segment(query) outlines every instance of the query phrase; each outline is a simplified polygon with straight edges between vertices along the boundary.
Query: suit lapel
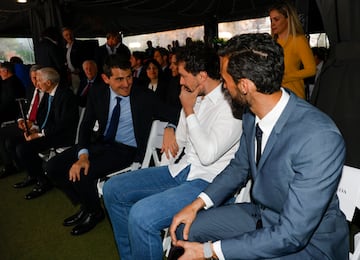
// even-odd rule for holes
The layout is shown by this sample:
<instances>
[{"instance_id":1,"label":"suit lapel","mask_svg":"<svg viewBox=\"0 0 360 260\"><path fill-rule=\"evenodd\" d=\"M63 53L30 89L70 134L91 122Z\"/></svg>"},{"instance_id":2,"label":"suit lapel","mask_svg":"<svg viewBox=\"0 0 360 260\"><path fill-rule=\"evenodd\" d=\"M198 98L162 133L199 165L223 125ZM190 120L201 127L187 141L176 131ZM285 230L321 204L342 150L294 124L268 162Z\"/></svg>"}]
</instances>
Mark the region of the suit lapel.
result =
<instances>
[{"instance_id":1,"label":"suit lapel","mask_svg":"<svg viewBox=\"0 0 360 260\"><path fill-rule=\"evenodd\" d=\"M269 137L265 147L258 165L258 170L260 170L264 164L266 160L281 134L282 131L285 130L284 127L289 118L292 114L296 112L295 109L297 102L296 98L295 97L291 92L290 97L288 103L280 116L273 129ZM253 136L254 134L254 129L253 131Z\"/></svg>"}]
</instances>

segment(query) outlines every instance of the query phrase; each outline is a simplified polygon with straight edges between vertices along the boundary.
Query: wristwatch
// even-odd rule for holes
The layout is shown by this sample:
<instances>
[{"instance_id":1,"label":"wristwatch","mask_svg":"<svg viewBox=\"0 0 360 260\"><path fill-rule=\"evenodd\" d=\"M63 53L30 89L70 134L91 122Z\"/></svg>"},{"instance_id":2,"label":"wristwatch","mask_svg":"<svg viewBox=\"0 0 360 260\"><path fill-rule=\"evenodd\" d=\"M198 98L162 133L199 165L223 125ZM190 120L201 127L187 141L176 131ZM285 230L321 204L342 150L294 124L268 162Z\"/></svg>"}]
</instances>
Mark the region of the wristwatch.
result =
<instances>
[{"instance_id":1,"label":"wristwatch","mask_svg":"<svg viewBox=\"0 0 360 260\"><path fill-rule=\"evenodd\" d=\"M212 259L212 254L213 256L211 245L211 241L207 241L209 242L204 243L204 248L203 246L204 254L205 259Z\"/></svg>"}]
</instances>

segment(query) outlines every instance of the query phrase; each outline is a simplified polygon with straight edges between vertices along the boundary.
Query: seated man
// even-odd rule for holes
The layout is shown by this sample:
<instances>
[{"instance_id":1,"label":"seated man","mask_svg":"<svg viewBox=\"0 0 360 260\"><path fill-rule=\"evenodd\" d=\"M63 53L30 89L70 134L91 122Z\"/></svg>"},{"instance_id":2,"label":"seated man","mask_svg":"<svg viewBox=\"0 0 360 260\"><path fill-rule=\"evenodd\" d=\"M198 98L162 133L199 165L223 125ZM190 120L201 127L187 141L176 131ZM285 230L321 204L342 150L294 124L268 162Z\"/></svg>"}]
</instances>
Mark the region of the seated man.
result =
<instances>
[{"instance_id":1,"label":"seated man","mask_svg":"<svg viewBox=\"0 0 360 260\"><path fill-rule=\"evenodd\" d=\"M98 195L95 183L101 177L129 166L134 162L141 163L145 154L147 142L153 119L158 118L176 124L176 113L160 102L153 92L147 90L133 82L130 61L117 55L111 55L105 60L103 79L107 85L91 88L88 97L85 115L80 128L78 145L73 147L49 160L47 164L47 174L61 190L62 189L74 204L81 204L80 212L64 220L63 224L67 226L76 225L71 231L71 235L79 235L92 230L105 216ZM94 138L93 129L96 121L98 122L98 130Z\"/></svg>"},{"instance_id":2,"label":"seated man","mask_svg":"<svg viewBox=\"0 0 360 260\"><path fill-rule=\"evenodd\" d=\"M15 184L14 188L22 188L30 185L35 182L37 182L35 186L31 192L25 196L25 199L32 199L40 196L49 190L52 186L44 174L43 167L43 162L37 153L53 148L65 147L74 144L79 115L77 106L75 96L70 89L60 85L60 75L55 69L48 67L39 69L36 73L37 83L42 91L48 94L46 115L40 126L32 128L29 134L25 133L24 135L27 142L20 144L16 147L16 152L20 162L29 175L21 182Z\"/></svg>"},{"instance_id":3,"label":"seated man","mask_svg":"<svg viewBox=\"0 0 360 260\"><path fill-rule=\"evenodd\" d=\"M14 64L7 62L2 62L0 65L0 76L2 80L0 82L0 125L5 122L15 120L19 113L19 107L16 101L17 98L25 98L25 88L20 80L15 74Z\"/></svg>"},{"instance_id":4,"label":"seated man","mask_svg":"<svg viewBox=\"0 0 360 260\"><path fill-rule=\"evenodd\" d=\"M165 143L163 148L167 153L169 148L175 154L179 147L185 147L185 153L178 163L162 167L155 167L127 173L110 178L104 185L103 191L105 205L110 216L116 241L121 259L162 259L161 230L169 226L174 214L198 196L202 192L218 173L222 171L233 157L238 147L242 129L242 121L233 117L229 103L222 92L222 84L220 78L219 58L214 50L206 47L202 44L198 44L180 51L177 55L182 88L180 98L182 105L182 109L174 143L166 141L173 129L167 128L164 137Z\"/></svg>"},{"instance_id":5,"label":"seated man","mask_svg":"<svg viewBox=\"0 0 360 260\"><path fill-rule=\"evenodd\" d=\"M18 161L16 157L16 146L21 143L25 142L24 132L27 131L24 118L23 119L21 114L20 117L15 123L10 124L5 127L0 128L0 157L4 165L3 169L0 172L0 178L3 178L18 171L17 167ZM27 98L32 102L27 102L28 108L24 103L24 111L28 110L26 117L28 121L27 124L28 129L30 129L36 125L41 124L47 109L45 105L45 101L47 98L44 99L44 94L36 83L36 71L40 68L37 64L30 67L30 77L32 84L31 89L33 90L28 93L29 97Z\"/></svg>"},{"instance_id":6,"label":"seated man","mask_svg":"<svg viewBox=\"0 0 360 260\"><path fill-rule=\"evenodd\" d=\"M79 107L86 107L88 93L89 93L90 88L95 87L95 88L99 86L99 85L103 85L105 84L102 79L100 74L98 73L97 64L92 60L85 60L82 65L82 68L84 72L85 76L84 78L81 78L79 87L77 93L77 98Z\"/></svg>"},{"instance_id":7,"label":"seated man","mask_svg":"<svg viewBox=\"0 0 360 260\"><path fill-rule=\"evenodd\" d=\"M222 59L222 68L221 72L225 86L231 95L234 105L244 105L248 108L243 115L243 134L235 158L214 180L202 194L189 205L175 215L170 230L173 244L186 249L181 259L202 259L206 258L225 259L328 259L348 259L349 246L348 227L344 214L339 210L339 203L336 193L342 170L345 153L344 141L338 129L329 117L291 92L281 87L284 65L283 49L267 34L245 34L231 38L220 52ZM244 184L250 176L253 182L252 191L252 202L226 205L221 205ZM181 227L175 235L175 230L181 223Z\"/></svg>"}]
</instances>

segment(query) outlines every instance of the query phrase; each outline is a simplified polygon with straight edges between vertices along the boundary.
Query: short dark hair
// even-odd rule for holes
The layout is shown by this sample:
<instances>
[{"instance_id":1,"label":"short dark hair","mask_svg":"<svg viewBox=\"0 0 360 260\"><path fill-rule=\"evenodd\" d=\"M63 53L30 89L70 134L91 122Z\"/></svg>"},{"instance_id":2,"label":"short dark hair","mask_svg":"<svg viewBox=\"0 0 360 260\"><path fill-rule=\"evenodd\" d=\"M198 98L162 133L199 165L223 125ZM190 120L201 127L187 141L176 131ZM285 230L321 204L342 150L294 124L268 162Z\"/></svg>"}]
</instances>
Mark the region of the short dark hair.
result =
<instances>
[{"instance_id":1,"label":"short dark hair","mask_svg":"<svg viewBox=\"0 0 360 260\"><path fill-rule=\"evenodd\" d=\"M131 64L129 60L130 59L126 59L122 56L117 54L111 54L113 55L109 55L105 60L105 64L104 62L103 69L104 73L107 77L111 77L112 76L112 72L111 69L114 68L119 68L123 70L131 70Z\"/></svg>"},{"instance_id":2,"label":"short dark hair","mask_svg":"<svg viewBox=\"0 0 360 260\"><path fill-rule=\"evenodd\" d=\"M176 52L177 63L185 62L185 66L184 67L186 71L192 73L190 74L196 75L202 71L206 72L210 78L215 79L220 79L220 64L219 57L216 52L214 48L210 47L199 41L200 42L195 42L191 45L178 48Z\"/></svg>"},{"instance_id":3,"label":"short dark hair","mask_svg":"<svg viewBox=\"0 0 360 260\"><path fill-rule=\"evenodd\" d=\"M9 72L13 74L15 73L15 68L13 63L6 61L1 63L0 64L0 68L4 68Z\"/></svg>"},{"instance_id":4,"label":"short dark hair","mask_svg":"<svg viewBox=\"0 0 360 260\"><path fill-rule=\"evenodd\" d=\"M232 77L235 82L238 82L241 78L246 78L254 82L258 91L262 93L271 94L279 90L280 89L284 71L284 57L282 48L268 33L256 33L252 34L245 34L234 36L223 46L219 50L219 55L228 57L229 61L227 71Z\"/></svg>"}]
</instances>

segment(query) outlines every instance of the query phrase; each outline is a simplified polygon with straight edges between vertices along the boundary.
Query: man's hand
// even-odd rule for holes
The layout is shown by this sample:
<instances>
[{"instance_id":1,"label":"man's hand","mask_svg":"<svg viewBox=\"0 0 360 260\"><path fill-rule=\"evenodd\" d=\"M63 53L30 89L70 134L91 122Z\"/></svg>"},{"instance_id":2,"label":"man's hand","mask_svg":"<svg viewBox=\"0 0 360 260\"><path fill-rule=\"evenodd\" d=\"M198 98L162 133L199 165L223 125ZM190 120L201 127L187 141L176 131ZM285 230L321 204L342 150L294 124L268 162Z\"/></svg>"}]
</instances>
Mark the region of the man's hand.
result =
<instances>
[{"instance_id":1,"label":"man's hand","mask_svg":"<svg viewBox=\"0 0 360 260\"><path fill-rule=\"evenodd\" d=\"M188 236L191 225L195 219L198 211L203 208L205 204L201 198L198 198L195 200L190 204L185 207L173 217L172 223L169 229L171 238L174 245L175 246L181 246L177 244L178 242L175 231L180 224L184 224L185 226L183 232L183 236L184 240L188 240Z\"/></svg>"},{"instance_id":2,"label":"man's hand","mask_svg":"<svg viewBox=\"0 0 360 260\"><path fill-rule=\"evenodd\" d=\"M179 97L186 116L188 116L194 113L193 107L194 107L196 100L196 99L202 91L202 86L198 86L194 91L190 92L189 89L184 86L182 86L181 91Z\"/></svg>"},{"instance_id":3,"label":"man's hand","mask_svg":"<svg viewBox=\"0 0 360 260\"><path fill-rule=\"evenodd\" d=\"M21 119L19 120L18 121L18 128L25 132L26 130L25 120ZM32 121L27 120L26 122L27 124L28 129L31 129L34 124Z\"/></svg>"},{"instance_id":4,"label":"man's hand","mask_svg":"<svg viewBox=\"0 0 360 260\"><path fill-rule=\"evenodd\" d=\"M162 154L164 151L167 158L168 159L170 159L170 157L169 153L175 158L179 150L178 143L177 145L175 133L174 129L169 127L164 129L163 142L161 150Z\"/></svg>"},{"instance_id":5,"label":"man's hand","mask_svg":"<svg viewBox=\"0 0 360 260\"><path fill-rule=\"evenodd\" d=\"M81 170L84 169L84 175L87 175L89 169L90 163L88 159L88 155L86 154L82 154L78 160L78 161L74 163L69 171L69 180L73 182L78 181L80 181Z\"/></svg>"},{"instance_id":6,"label":"man's hand","mask_svg":"<svg viewBox=\"0 0 360 260\"><path fill-rule=\"evenodd\" d=\"M26 141L29 141L40 138L41 136L40 137L38 132L36 132L30 133L29 135L25 132L24 131L24 136Z\"/></svg>"}]
</instances>

